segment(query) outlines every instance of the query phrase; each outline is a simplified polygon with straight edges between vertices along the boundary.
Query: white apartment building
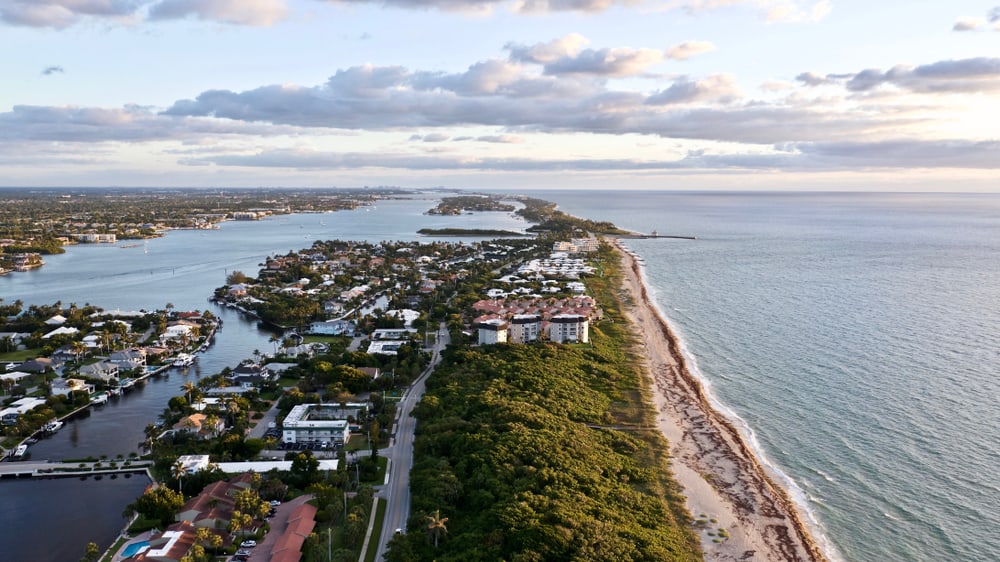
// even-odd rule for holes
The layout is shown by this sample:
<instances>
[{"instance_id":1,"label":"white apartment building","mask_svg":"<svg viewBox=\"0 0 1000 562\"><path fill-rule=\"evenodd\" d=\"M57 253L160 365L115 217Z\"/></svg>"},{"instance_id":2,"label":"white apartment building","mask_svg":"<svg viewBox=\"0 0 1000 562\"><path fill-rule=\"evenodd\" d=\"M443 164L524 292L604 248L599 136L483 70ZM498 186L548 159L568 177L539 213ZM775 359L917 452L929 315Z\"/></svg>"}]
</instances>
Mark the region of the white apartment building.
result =
<instances>
[{"instance_id":1,"label":"white apartment building","mask_svg":"<svg viewBox=\"0 0 1000 562\"><path fill-rule=\"evenodd\" d=\"M510 343L526 343L536 341L542 331L542 320L540 315L534 314L520 314L512 316L510 323L508 334Z\"/></svg>"},{"instance_id":2,"label":"white apartment building","mask_svg":"<svg viewBox=\"0 0 1000 562\"><path fill-rule=\"evenodd\" d=\"M575 314L561 314L552 317L549 322L549 339L554 342L562 343L573 342L585 343L589 342L589 322L586 316Z\"/></svg>"},{"instance_id":3,"label":"white apartment building","mask_svg":"<svg viewBox=\"0 0 1000 562\"><path fill-rule=\"evenodd\" d=\"M486 345L500 343L504 343L508 341L508 327L507 323L500 319L493 319L478 323L478 343L481 345Z\"/></svg>"}]
</instances>

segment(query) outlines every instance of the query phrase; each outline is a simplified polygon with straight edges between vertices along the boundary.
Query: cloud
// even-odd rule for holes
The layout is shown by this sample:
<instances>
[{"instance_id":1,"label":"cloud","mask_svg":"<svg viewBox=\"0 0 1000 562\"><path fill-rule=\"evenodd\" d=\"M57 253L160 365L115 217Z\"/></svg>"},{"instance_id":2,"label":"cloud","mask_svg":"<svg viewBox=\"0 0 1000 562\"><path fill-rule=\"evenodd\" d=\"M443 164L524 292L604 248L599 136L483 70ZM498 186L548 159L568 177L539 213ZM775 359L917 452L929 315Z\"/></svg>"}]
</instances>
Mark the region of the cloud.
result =
<instances>
[{"instance_id":1,"label":"cloud","mask_svg":"<svg viewBox=\"0 0 1000 562\"><path fill-rule=\"evenodd\" d=\"M748 6L755 9L769 22L817 22L826 17L833 10L830 0L673 0L667 3L667 8L680 9L690 14L695 15L704 12L733 7Z\"/></svg>"},{"instance_id":2,"label":"cloud","mask_svg":"<svg viewBox=\"0 0 1000 562\"><path fill-rule=\"evenodd\" d=\"M966 17L959 17L951 30L960 32L967 31L974 31L986 25L987 24L986 20L982 18Z\"/></svg>"},{"instance_id":3,"label":"cloud","mask_svg":"<svg viewBox=\"0 0 1000 562\"><path fill-rule=\"evenodd\" d=\"M836 81L830 77L809 71L809 72L800 73L795 79L800 82L808 86L817 86L826 84L835 83Z\"/></svg>"},{"instance_id":4,"label":"cloud","mask_svg":"<svg viewBox=\"0 0 1000 562\"><path fill-rule=\"evenodd\" d=\"M162 20L183 19L189 17L238 25L261 26L270 26L286 17L288 11L285 0L162 0L151 7L149 11L149 20Z\"/></svg>"},{"instance_id":5,"label":"cloud","mask_svg":"<svg viewBox=\"0 0 1000 562\"><path fill-rule=\"evenodd\" d=\"M967 168L996 169L1000 158L1000 141L978 141L947 139L935 140L893 139L875 142L831 142L797 143L784 148L796 151L811 160L831 166L851 168L855 166L911 168Z\"/></svg>"},{"instance_id":6,"label":"cloud","mask_svg":"<svg viewBox=\"0 0 1000 562\"><path fill-rule=\"evenodd\" d=\"M438 143L447 141L451 138L449 135L438 133L430 133L432 134L420 135L413 135L408 139L411 141L418 141L428 143Z\"/></svg>"},{"instance_id":7,"label":"cloud","mask_svg":"<svg viewBox=\"0 0 1000 562\"><path fill-rule=\"evenodd\" d=\"M677 45L668 48L666 53L668 58L675 60L686 60L693 56L717 50L717 47L712 43L708 41L686 41Z\"/></svg>"},{"instance_id":8,"label":"cloud","mask_svg":"<svg viewBox=\"0 0 1000 562\"><path fill-rule=\"evenodd\" d=\"M768 80L760 84L759 89L766 92L776 92L792 90L795 88L795 85L789 82L781 80Z\"/></svg>"},{"instance_id":9,"label":"cloud","mask_svg":"<svg viewBox=\"0 0 1000 562\"><path fill-rule=\"evenodd\" d=\"M576 56L589 41L586 37L576 33L572 33L547 43L539 43L529 46L513 43L509 43L503 47L510 53L509 58L513 61L539 64L543 65L553 63L561 59Z\"/></svg>"},{"instance_id":10,"label":"cloud","mask_svg":"<svg viewBox=\"0 0 1000 562\"><path fill-rule=\"evenodd\" d=\"M646 101L647 104L658 105L676 104L703 101L717 101L728 102L742 96L735 84L735 79L732 75L724 74L717 74L704 79L691 81L685 77L677 80L668 88L650 96Z\"/></svg>"},{"instance_id":11,"label":"cloud","mask_svg":"<svg viewBox=\"0 0 1000 562\"><path fill-rule=\"evenodd\" d=\"M31 27L48 27L60 29L70 26L87 17L114 19L130 18L145 4L151 0L0 0L0 20L12 25Z\"/></svg>"},{"instance_id":12,"label":"cloud","mask_svg":"<svg viewBox=\"0 0 1000 562\"><path fill-rule=\"evenodd\" d=\"M133 23L147 19L152 21L178 19L189 17L237 25L267 26L282 19L288 14L287 0L0 0L0 20L11 25L63 29L88 19L97 19L120 23Z\"/></svg>"},{"instance_id":13,"label":"cloud","mask_svg":"<svg viewBox=\"0 0 1000 562\"><path fill-rule=\"evenodd\" d=\"M855 74L845 83L848 90L856 92L867 92L884 85L889 85L909 91L922 93L985 92L1000 90L1000 58L979 57L967 59L942 61L920 66L899 65L887 71L876 69L868 69Z\"/></svg>"},{"instance_id":14,"label":"cloud","mask_svg":"<svg viewBox=\"0 0 1000 562\"><path fill-rule=\"evenodd\" d=\"M516 63L543 65L543 73L550 75L588 75L614 77L634 76L642 73L650 66L664 60L665 54L659 50L644 48L636 49L625 47L593 49L582 49L590 40L579 34L573 33L547 43L539 43L532 45L509 43L503 47L509 52L509 61Z\"/></svg>"},{"instance_id":15,"label":"cloud","mask_svg":"<svg viewBox=\"0 0 1000 562\"><path fill-rule=\"evenodd\" d=\"M65 73L64 69L60 66L49 66L42 70L41 74L46 76L51 75L58 73Z\"/></svg>"},{"instance_id":16,"label":"cloud","mask_svg":"<svg viewBox=\"0 0 1000 562\"><path fill-rule=\"evenodd\" d=\"M983 29L992 24L994 30L1000 31L1000 6L993 8L987 12L985 18L965 16L960 16L956 21L952 29L959 32L976 31Z\"/></svg>"},{"instance_id":17,"label":"cloud","mask_svg":"<svg viewBox=\"0 0 1000 562\"><path fill-rule=\"evenodd\" d=\"M563 57L545 65L544 70L545 74L553 75L570 74L586 74L613 77L635 76L642 73L649 67L664 60L664 53L658 50L645 48L636 49L626 48L606 48L597 50L587 49L574 56Z\"/></svg>"},{"instance_id":18,"label":"cloud","mask_svg":"<svg viewBox=\"0 0 1000 562\"><path fill-rule=\"evenodd\" d=\"M474 139L479 142L506 144L519 144L525 141L523 137L515 135L501 134L503 135L488 135L480 136Z\"/></svg>"},{"instance_id":19,"label":"cloud","mask_svg":"<svg viewBox=\"0 0 1000 562\"><path fill-rule=\"evenodd\" d=\"M137 106L128 106L118 109L89 108L69 106L52 107L17 105L10 112L0 113L0 141L20 142L25 141L90 142L121 141L137 142L171 140L185 140L233 135L266 136L298 133L299 128L213 119L177 118L158 115L148 108Z\"/></svg>"},{"instance_id":20,"label":"cloud","mask_svg":"<svg viewBox=\"0 0 1000 562\"><path fill-rule=\"evenodd\" d=\"M424 10L435 9L446 11L480 13L492 11L496 7L505 5L510 7L514 12L523 13L578 12L592 13L605 11L616 5L628 6L640 3L644 0L481 0L325 0L329 2L339 2L363 4L375 4L394 8Z\"/></svg>"}]
</instances>

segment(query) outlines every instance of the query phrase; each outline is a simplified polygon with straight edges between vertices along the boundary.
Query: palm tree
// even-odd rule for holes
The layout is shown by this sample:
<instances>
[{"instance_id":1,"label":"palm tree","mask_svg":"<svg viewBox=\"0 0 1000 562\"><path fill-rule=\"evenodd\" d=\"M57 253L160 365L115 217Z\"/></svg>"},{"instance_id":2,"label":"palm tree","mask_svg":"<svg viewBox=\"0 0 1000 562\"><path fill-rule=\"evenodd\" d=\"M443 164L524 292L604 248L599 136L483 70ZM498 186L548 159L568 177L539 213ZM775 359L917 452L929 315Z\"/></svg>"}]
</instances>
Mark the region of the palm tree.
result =
<instances>
[{"instance_id":1,"label":"palm tree","mask_svg":"<svg viewBox=\"0 0 1000 562\"><path fill-rule=\"evenodd\" d=\"M193 404L193 396L197 388L193 381L186 381L182 386L182 390L184 390L187 396L189 404Z\"/></svg>"},{"instance_id":2,"label":"palm tree","mask_svg":"<svg viewBox=\"0 0 1000 562\"><path fill-rule=\"evenodd\" d=\"M438 546L439 538L443 535L447 534L447 529L445 524L449 519L446 517L440 517L439 510L435 510L434 515L427 515L426 517L428 521L427 529L429 534L433 537L435 549Z\"/></svg>"},{"instance_id":3,"label":"palm tree","mask_svg":"<svg viewBox=\"0 0 1000 562\"><path fill-rule=\"evenodd\" d=\"M76 357L77 364L81 362L81 356L85 355L88 349L86 345L81 341L73 341L71 345L71 349Z\"/></svg>"},{"instance_id":4,"label":"palm tree","mask_svg":"<svg viewBox=\"0 0 1000 562\"><path fill-rule=\"evenodd\" d=\"M185 466L179 459L171 466L172 475L178 482L180 492L183 493L182 484L182 478L187 475L187 471Z\"/></svg>"}]
</instances>

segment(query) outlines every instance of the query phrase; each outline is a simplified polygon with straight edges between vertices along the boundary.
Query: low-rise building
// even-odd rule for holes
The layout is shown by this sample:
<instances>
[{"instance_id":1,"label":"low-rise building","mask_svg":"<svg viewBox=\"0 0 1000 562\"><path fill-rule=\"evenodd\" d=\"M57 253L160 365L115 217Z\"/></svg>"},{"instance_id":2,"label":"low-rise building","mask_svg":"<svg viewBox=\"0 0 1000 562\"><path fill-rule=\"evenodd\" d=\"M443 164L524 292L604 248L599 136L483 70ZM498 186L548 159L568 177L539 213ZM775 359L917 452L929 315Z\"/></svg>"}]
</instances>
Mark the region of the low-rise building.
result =
<instances>
[{"instance_id":1,"label":"low-rise building","mask_svg":"<svg viewBox=\"0 0 1000 562\"><path fill-rule=\"evenodd\" d=\"M291 410L282 423L283 431L282 440L286 443L304 443L314 445L344 445L350 438L349 420L339 418L341 409L339 405L333 404L301 404L296 406Z\"/></svg>"}]
</instances>

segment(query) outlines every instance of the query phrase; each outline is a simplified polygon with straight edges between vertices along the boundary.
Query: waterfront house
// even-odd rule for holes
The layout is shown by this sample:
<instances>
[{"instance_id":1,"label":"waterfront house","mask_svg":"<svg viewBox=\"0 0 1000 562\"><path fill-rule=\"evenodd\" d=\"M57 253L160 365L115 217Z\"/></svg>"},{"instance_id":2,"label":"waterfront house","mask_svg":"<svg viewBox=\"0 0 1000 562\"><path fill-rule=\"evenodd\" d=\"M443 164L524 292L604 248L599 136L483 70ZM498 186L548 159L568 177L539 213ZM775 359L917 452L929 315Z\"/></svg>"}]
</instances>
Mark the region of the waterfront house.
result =
<instances>
[{"instance_id":1,"label":"waterfront house","mask_svg":"<svg viewBox=\"0 0 1000 562\"><path fill-rule=\"evenodd\" d=\"M15 401L8 407L0 411L0 420L5 425L12 425L17 423L19 417L39 406L45 405L45 400L31 397L24 397Z\"/></svg>"},{"instance_id":2,"label":"waterfront house","mask_svg":"<svg viewBox=\"0 0 1000 562\"><path fill-rule=\"evenodd\" d=\"M321 335L344 335L346 334L353 335L356 330L355 322L348 320L331 320L333 321L312 322L309 329L310 333Z\"/></svg>"},{"instance_id":3,"label":"waterfront house","mask_svg":"<svg viewBox=\"0 0 1000 562\"><path fill-rule=\"evenodd\" d=\"M152 535L149 540L149 548L133 557L132 560L139 562L179 562L188 556L196 541L196 529L189 523L183 522L171 525L164 532Z\"/></svg>"},{"instance_id":4,"label":"waterfront house","mask_svg":"<svg viewBox=\"0 0 1000 562\"><path fill-rule=\"evenodd\" d=\"M54 362L48 358L37 358L23 362L18 368L22 371L34 373L43 373L52 370L54 367Z\"/></svg>"},{"instance_id":5,"label":"waterfront house","mask_svg":"<svg viewBox=\"0 0 1000 562\"><path fill-rule=\"evenodd\" d=\"M127 371L138 368L146 367L146 353L143 349L134 348L111 353L109 357L109 361L119 366L120 370Z\"/></svg>"},{"instance_id":6,"label":"waterfront house","mask_svg":"<svg viewBox=\"0 0 1000 562\"><path fill-rule=\"evenodd\" d=\"M257 363L249 362L244 362L231 371L227 378L234 384L246 388L254 388L265 382L272 380L275 375L265 366Z\"/></svg>"},{"instance_id":7,"label":"waterfront house","mask_svg":"<svg viewBox=\"0 0 1000 562\"><path fill-rule=\"evenodd\" d=\"M203 439L210 439L216 437L224 431L225 425L221 418L214 416L209 416L200 413L196 413L183 418L173 426L174 432L181 432L192 433Z\"/></svg>"},{"instance_id":8,"label":"waterfront house","mask_svg":"<svg viewBox=\"0 0 1000 562\"><path fill-rule=\"evenodd\" d=\"M78 391L85 392L88 397L93 393L95 389L94 385L88 383L82 379L68 379L56 378L51 383L51 394L69 396L70 393Z\"/></svg>"},{"instance_id":9,"label":"waterfront house","mask_svg":"<svg viewBox=\"0 0 1000 562\"><path fill-rule=\"evenodd\" d=\"M106 361L98 361L98 362L80 367L79 374L85 378L98 379L107 382L113 378L117 378L119 374L119 365Z\"/></svg>"}]
</instances>

